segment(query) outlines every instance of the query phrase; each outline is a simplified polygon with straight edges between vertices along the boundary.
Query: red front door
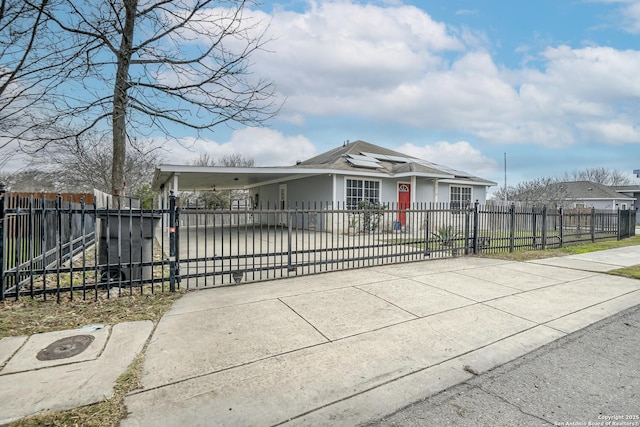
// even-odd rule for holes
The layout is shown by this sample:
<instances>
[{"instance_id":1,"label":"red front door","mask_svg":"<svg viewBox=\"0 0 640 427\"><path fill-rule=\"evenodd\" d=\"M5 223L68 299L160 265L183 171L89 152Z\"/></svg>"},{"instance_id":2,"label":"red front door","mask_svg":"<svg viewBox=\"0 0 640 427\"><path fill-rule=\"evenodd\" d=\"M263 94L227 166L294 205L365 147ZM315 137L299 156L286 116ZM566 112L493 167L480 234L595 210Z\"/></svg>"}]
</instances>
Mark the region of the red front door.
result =
<instances>
[{"instance_id":1,"label":"red front door","mask_svg":"<svg viewBox=\"0 0 640 427\"><path fill-rule=\"evenodd\" d=\"M398 183L398 211L399 209L398 221L402 224L403 228L406 224L406 210L410 209L411 197L411 191L410 184L402 183Z\"/></svg>"}]
</instances>

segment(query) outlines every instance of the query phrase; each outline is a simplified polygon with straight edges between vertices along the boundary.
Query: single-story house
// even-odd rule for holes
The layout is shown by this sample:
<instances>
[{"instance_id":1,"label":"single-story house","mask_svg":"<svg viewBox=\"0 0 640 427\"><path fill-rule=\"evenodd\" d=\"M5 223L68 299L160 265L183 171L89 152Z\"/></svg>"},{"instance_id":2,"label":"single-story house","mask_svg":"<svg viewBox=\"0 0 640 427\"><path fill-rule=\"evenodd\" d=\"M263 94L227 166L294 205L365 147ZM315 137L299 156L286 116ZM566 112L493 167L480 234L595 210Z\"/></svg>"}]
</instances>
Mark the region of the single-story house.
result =
<instances>
[{"instance_id":1,"label":"single-story house","mask_svg":"<svg viewBox=\"0 0 640 427\"><path fill-rule=\"evenodd\" d=\"M243 189L248 190L251 203L254 207L283 207L306 206L310 203L320 206L330 205L337 208L355 209L362 200L376 204L390 205L402 209L432 203L448 203L453 207L465 207L476 201L486 203L487 188L497 183L461 171L420 159L363 141L358 141L343 143L343 145L292 166L272 167L212 167L164 164L157 167L153 184L153 190L167 192L171 190L178 193L182 190L190 191ZM401 215L397 220L404 223L404 219Z\"/></svg>"},{"instance_id":2,"label":"single-story house","mask_svg":"<svg viewBox=\"0 0 640 427\"><path fill-rule=\"evenodd\" d=\"M622 192L618 192L614 188L593 182L587 181L576 181L574 182L563 182L556 184L557 188L555 201L560 206L571 208L593 208L601 210L633 209L637 198L630 196Z\"/></svg>"}]
</instances>

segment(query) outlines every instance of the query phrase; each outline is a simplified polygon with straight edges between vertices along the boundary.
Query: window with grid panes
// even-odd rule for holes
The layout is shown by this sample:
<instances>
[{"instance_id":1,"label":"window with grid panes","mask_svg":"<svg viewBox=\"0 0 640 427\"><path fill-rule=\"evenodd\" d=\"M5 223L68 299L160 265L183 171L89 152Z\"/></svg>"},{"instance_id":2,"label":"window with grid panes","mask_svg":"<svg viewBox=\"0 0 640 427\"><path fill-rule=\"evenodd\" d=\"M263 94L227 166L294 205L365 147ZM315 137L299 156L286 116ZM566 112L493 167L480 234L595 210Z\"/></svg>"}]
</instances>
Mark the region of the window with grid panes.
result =
<instances>
[{"instance_id":1,"label":"window with grid panes","mask_svg":"<svg viewBox=\"0 0 640 427\"><path fill-rule=\"evenodd\" d=\"M348 209L357 209L359 201L366 200L375 204L379 204L380 198L380 182L378 181L358 179L346 179L346 201Z\"/></svg>"},{"instance_id":2,"label":"window with grid panes","mask_svg":"<svg viewBox=\"0 0 640 427\"><path fill-rule=\"evenodd\" d=\"M468 209L471 204L471 187L451 186L450 203L450 209L453 210Z\"/></svg>"}]
</instances>

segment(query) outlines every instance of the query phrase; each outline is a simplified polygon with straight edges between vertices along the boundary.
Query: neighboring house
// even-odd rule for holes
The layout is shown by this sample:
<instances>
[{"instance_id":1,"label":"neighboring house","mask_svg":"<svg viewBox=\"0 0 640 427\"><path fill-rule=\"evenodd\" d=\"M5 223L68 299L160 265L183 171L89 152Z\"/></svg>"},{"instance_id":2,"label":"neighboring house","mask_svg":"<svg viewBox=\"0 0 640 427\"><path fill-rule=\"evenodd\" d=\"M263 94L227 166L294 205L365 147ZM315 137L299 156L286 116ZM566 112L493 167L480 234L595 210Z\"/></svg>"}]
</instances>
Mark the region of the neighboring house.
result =
<instances>
[{"instance_id":1,"label":"neighboring house","mask_svg":"<svg viewBox=\"0 0 640 427\"><path fill-rule=\"evenodd\" d=\"M640 208L640 185L627 185L623 186L612 186L611 188L617 192L625 196L635 199L631 207L636 210L636 223L640 223L640 212L638 208Z\"/></svg>"},{"instance_id":2,"label":"neighboring house","mask_svg":"<svg viewBox=\"0 0 640 427\"><path fill-rule=\"evenodd\" d=\"M577 181L573 182L563 182L556 184L557 188L555 192L555 202L560 206L571 208L593 208L601 210L633 209L636 202L636 198L617 191L611 187L588 181Z\"/></svg>"},{"instance_id":3,"label":"neighboring house","mask_svg":"<svg viewBox=\"0 0 640 427\"><path fill-rule=\"evenodd\" d=\"M270 207L305 207L315 203L317 207L330 205L341 208L355 209L362 200L377 204L390 205L401 209L433 203L448 203L455 207L465 207L477 201L485 204L487 188L497 183L460 171L410 156L362 141L351 142L307 160L299 162L294 166L244 168L161 165L156 169L153 188L160 191L177 190L212 190L247 189L254 206ZM404 224L404 218L400 215L398 220Z\"/></svg>"}]
</instances>

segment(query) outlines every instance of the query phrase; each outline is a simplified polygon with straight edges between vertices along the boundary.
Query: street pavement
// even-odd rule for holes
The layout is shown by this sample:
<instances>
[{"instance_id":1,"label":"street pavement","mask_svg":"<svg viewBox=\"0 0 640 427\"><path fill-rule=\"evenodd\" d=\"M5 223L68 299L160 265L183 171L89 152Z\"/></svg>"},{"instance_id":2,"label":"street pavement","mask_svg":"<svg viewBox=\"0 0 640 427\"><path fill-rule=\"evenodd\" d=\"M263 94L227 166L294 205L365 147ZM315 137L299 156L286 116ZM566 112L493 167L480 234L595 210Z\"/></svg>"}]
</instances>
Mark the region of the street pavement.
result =
<instances>
[{"instance_id":1,"label":"street pavement","mask_svg":"<svg viewBox=\"0 0 640 427\"><path fill-rule=\"evenodd\" d=\"M128 413L121 426L188 426L366 425L417 402L461 384L473 403L482 390L474 382L498 374L503 364L569 341L577 331L640 304L640 281L601 273L640 262L640 246L523 263L472 257L464 257L375 267L190 292L176 302L155 328L148 323L105 326L109 333L96 335L85 352L59 362L41 362L34 357L48 343L65 336L94 334L86 331L65 331L49 336L16 337L0 340L0 423L47 410L58 410L87 404L107 398L113 393L113 384L147 340L141 388L125 397ZM553 403L557 401L566 411L556 410L558 417L510 402L490 426L532 421L519 416L530 412L535 422L598 421L590 412L572 413L566 402L593 396L592 389L564 387L569 378L555 375L569 371L563 366L548 362L547 373L562 380L532 385L562 395L539 394ZM496 379L494 386L483 391L496 401L527 388L529 383ZM592 364L588 377L614 381L629 374L612 361L608 371ZM629 335L637 334L637 322L618 330L622 347L611 347L611 361L619 356ZM484 407L456 403L474 426L474 418ZM632 408L613 404L599 408L605 416L615 410L634 415ZM576 351L570 364L589 364L583 352ZM440 425L447 422L443 411L442 421L431 418L414 425Z\"/></svg>"},{"instance_id":2,"label":"street pavement","mask_svg":"<svg viewBox=\"0 0 640 427\"><path fill-rule=\"evenodd\" d=\"M533 352L401 410L379 421L368 423L368 427L467 426L616 426L640 426L640 369L640 305L632 308L551 343Z\"/></svg>"}]
</instances>

